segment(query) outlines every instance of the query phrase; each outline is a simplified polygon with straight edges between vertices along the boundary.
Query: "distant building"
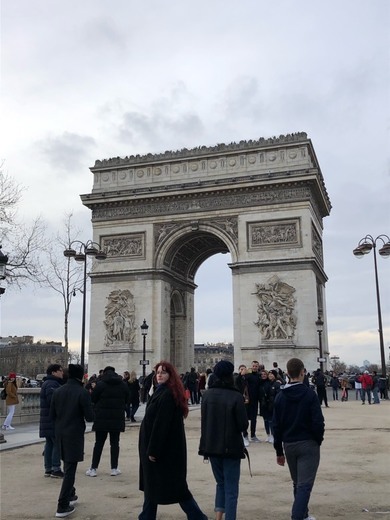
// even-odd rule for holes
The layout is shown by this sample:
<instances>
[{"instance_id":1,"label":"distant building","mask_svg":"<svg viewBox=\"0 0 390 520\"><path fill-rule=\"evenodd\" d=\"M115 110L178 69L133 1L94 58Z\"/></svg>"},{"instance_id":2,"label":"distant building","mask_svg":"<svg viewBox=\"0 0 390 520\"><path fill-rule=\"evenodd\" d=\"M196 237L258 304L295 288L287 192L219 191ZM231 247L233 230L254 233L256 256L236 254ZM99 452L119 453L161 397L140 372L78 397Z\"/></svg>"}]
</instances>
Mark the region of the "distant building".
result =
<instances>
[{"instance_id":1,"label":"distant building","mask_svg":"<svg viewBox=\"0 0 390 520\"><path fill-rule=\"evenodd\" d=\"M66 366L68 365L66 348L62 346L62 342L48 341L50 342L43 342L39 341L34 343L34 336L11 336L7 337L0 337L0 375L7 375L11 371L34 380L37 374L41 373L45 373L49 364L56 363Z\"/></svg>"},{"instance_id":2,"label":"distant building","mask_svg":"<svg viewBox=\"0 0 390 520\"><path fill-rule=\"evenodd\" d=\"M207 368L213 368L215 364L221 360L228 360L234 364L234 345L231 343L219 343L215 344L194 344L194 366L198 372L205 372Z\"/></svg>"}]
</instances>

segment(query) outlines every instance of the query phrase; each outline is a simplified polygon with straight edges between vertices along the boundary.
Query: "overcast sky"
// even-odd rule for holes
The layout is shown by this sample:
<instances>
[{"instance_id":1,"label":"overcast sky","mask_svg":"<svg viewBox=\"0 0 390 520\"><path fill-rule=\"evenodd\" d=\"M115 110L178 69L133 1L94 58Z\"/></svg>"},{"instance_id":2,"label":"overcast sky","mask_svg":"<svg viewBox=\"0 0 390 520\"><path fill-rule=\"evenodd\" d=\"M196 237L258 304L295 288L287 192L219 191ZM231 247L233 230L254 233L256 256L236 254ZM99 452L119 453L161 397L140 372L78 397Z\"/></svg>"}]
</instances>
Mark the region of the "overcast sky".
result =
<instances>
[{"instance_id":1,"label":"overcast sky","mask_svg":"<svg viewBox=\"0 0 390 520\"><path fill-rule=\"evenodd\" d=\"M380 362L373 253L358 262L351 252L364 235L390 234L390 162L389 158L390 90L390 3L386 0L330 0L321 3L310 0L240 0L164 0L82 0L1 0L1 159L5 160L4 170L27 188L18 216L28 221L41 214L54 230L59 228L66 212L73 211L86 239L91 238L90 211L81 205L79 195L92 190L92 175L89 169L97 159L165 151L304 131L312 139L333 207L330 217L324 220L325 269L329 279L326 288L330 356L338 356L347 363ZM233 341L232 322L231 277L226 255L217 255L201 266L197 277L195 342ZM8 290L1 300L1 336L31 334L37 339L63 340L63 312L61 299L53 292L28 288ZM390 260L378 259L386 358L390 343ZM71 347L75 349L80 337L81 298L75 299L70 318Z\"/></svg>"}]
</instances>

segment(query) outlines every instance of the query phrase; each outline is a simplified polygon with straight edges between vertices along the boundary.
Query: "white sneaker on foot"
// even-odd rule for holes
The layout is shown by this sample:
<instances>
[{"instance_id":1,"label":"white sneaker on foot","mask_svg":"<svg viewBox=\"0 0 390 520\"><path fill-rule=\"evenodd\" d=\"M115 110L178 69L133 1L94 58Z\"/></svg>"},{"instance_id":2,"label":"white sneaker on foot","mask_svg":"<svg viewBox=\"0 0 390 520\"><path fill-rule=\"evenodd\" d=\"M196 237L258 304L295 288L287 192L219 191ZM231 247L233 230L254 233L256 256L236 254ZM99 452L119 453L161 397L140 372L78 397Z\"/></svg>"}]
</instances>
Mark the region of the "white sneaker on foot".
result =
<instances>
[{"instance_id":1,"label":"white sneaker on foot","mask_svg":"<svg viewBox=\"0 0 390 520\"><path fill-rule=\"evenodd\" d=\"M305 520L316 520L315 517L309 515L309 516L304 519Z\"/></svg>"},{"instance_id":2,"label":"white sneaker on foot","mask_svg":"<svg viewBox=\"0 0 390 520\"><path fill-rule=\"evenodd\" d=\"M243 437L244 445L246 447L250 446L249 445L249 442L248 437Z\"/></svg>"},{"instance_id":3,"label":"white sneaker on foot","mask_svg":"<svg viewBox=\"0 0 390 520\"><path fill-rule=\"evenodd\" d=\"M273 436L271 435L267 438L267 442L273 444L274 440Z\"/></svg>"},{"instance_id":4,"label":"white sneaker on foot","mask_svg":"<svg viewBox=\"0 0 390 520\"><path fill-rule=\"evenodd\" d=\"M112 470L111 468L111 474L109 475L113 476L116 476L121 474L121 471L117 468L113 468Z\"/></svg>"},{"instance_id":5,"label":"white sneaker on foot","mask_svg":"<svg viewBox=\"0 0 390 520\"><path fill-rule=\"evenodd\" d=\"M86 475L91 477L95 477L97 476L97 472L96 469L91 468L86 471Z\"/></svg>"}]
</instances>

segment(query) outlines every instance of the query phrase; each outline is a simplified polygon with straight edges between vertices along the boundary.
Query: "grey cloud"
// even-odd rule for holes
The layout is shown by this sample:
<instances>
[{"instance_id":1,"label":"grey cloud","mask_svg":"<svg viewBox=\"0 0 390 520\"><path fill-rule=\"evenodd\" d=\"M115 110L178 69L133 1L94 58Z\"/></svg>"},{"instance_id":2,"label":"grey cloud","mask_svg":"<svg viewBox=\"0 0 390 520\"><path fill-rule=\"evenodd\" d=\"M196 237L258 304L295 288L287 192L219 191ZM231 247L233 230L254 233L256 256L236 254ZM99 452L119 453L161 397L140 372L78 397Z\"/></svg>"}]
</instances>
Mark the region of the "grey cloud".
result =
<instances>
[{"instance_id":1,"label":"grey cloud","mask_svg":"<svg viewBox=\"0 0 390 520\"><path fill-rule=\"evenodd\" d=\"M86 159L90 149L96 145L95 140L89 136L84 136L68 132L64 132L63 134L55 137L51 137L46 140L42 140L38 142L38 146L52 167L56 170L60 169L68 172L73 173L81 168L85 167Z\"/></svg>"}]
</instances>

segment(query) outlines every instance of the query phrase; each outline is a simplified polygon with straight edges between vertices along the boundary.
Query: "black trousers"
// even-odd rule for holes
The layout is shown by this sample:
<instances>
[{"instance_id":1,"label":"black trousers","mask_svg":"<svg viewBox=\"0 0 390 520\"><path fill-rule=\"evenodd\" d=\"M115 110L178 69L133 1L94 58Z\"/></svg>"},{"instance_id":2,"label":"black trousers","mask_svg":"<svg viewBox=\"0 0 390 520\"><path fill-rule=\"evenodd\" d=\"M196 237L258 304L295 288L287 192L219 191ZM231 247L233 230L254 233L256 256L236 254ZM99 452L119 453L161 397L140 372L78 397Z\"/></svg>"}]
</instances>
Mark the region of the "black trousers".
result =
<instances>
[{"instance_id":1,"label":"black trousers","mask_svg":"<svg viewBox=\"0 0 390 520\"><path fill-rule=\"evenodd\" d=\"M64 462L64 477L62 481L62 484L58 501L58 508L64 508L69 506L70 499L75 495L76 491L74 486L76 473L78 462Z\"/></svg>"},{"instance_id":2,"label":"black trousers","mask_svg":"<svg viewBox=\"0 0 390 520\"><path fill-rule=\"evenodd\" d=\"M93 453L91 468L97 469L99 465L102 453L107 436L109 433L110 441L110 449L111 469L115 469L118 467L119 451L119 446L120 432L118 431L109 432L105 431L95 431L95 443Z\"/></svg>"}]
</instances>

